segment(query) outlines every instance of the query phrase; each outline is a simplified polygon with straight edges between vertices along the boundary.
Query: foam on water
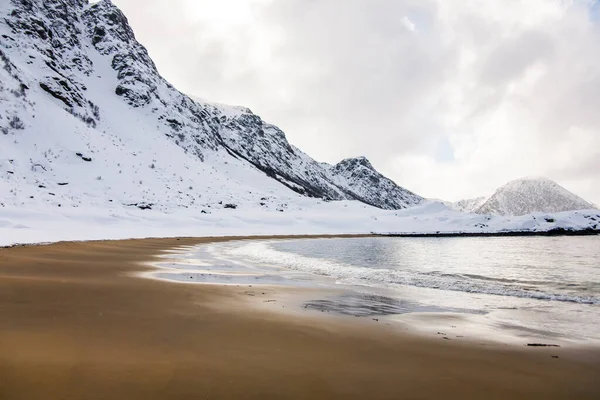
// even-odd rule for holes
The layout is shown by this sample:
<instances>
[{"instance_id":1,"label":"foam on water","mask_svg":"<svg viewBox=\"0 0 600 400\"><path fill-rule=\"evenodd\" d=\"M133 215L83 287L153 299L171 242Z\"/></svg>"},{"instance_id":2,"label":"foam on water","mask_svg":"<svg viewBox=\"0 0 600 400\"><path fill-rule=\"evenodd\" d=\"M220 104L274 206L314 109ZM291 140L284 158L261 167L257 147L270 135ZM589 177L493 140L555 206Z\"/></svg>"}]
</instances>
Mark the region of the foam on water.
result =
<instances>
[{"instance_id":1,"label":"foam on water","mask_svg":"<svg viewBox=\"0 0 600 400\"><path fill-rule=\"evenodd\" d=\"M309 257L294 253L277 250L272 246L277 242L252 242L239 247L229 249L225 254L259 263L276 265L289 269L308 272L333 278L340 283L373 286L403 285L444 290L497 295L586 304L600 304L600 297L593 295L575 295L563 293L554 293L538 289L534 284L544 284L548 287L550 282L544 282L510 279L495 278L471 274L447 274L435 271L431 272L419 272L411 270L384 268L374 268L362 267L324 259ZM584 288L579 285L574 285L568 288L572 290Z\"/></svg>"},{"instance_id":2,"label":"foam on water","mask_svg":"<svg viewBox=\"0 0 600 400\"><path fill-rule=\"evenodd\" d=\"M236 249L242 242L238 241L227 243L211 244L192 247L187 251L172 253L165 256L170 261L155 263L159 270L150 272L149 276L159 279L189 283L219 284L228 285L272 285L295 286L315 286L319 283L308 273L278 266L265 263L251 263L243 257L236 259L236 253L231 249Z\"/></svg>"}]
</instances>

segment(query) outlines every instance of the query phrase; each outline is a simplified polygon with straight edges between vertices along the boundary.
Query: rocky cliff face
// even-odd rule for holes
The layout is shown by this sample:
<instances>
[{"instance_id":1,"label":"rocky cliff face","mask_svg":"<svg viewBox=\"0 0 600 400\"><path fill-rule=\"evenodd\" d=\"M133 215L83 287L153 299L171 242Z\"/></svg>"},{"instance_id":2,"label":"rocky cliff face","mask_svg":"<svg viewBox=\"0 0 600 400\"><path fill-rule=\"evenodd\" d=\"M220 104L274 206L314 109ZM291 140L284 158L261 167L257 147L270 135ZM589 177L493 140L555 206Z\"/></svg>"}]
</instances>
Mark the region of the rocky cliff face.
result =
<instances>
[{"instance_id":1,"label":"rocky cliff face","mask_svg":"<svg viewBox=\"0 0 600 400\"><path fill-rule=\"evenodd\" d=\"M93 64L89 58L82 40L84 26L81 19L81 12L85 3L79 0L45 1L13 1L3 7L8 14L4 16L4 22L10 29L10 34L3 34L1 53L6 65L12 64L8 53L18 53L26 57L26 63L38 66L39 75L33 77L36 85L53 98L62 103L67 111L91 126L96 126L100 117L98 107L87 98L84 78L93 74ZM19 72L19 68L12 66L13 78L21 83L25 91L30 87L22 82L23 78Z\"/></svg>"},{"instance_id":2,"label":"rocky cliff face","mask_svg":"<svg viewBox=\"0 0 600 400\"><path fill-rule=\"evenodd\" d=\"M418 204L422 198L402 188L376 171L365 158L347 159L331 168L316 161L290 144L280 129L266 122L246 108L219 106L195 100L180 92L161 76L145 48L138 42L124 14L108 0L90 4L84 0L5 0L0 6L0 98L2 105L0 112L0 141L19 141L10 135L24 135L30 139L43 133L33 129L35 116L42 114L51 106L58 106L89 128L93 132L114 136L113 142L122 140L123 124L127 123L127 135L152 137L156 131L200 162L217 153L234 159L234 165L248 165L301 195L332 200L356 200L384 209L399 209ZM76 124L69 122L54 128L59 129Z\"/></svg>"}]
</instances>

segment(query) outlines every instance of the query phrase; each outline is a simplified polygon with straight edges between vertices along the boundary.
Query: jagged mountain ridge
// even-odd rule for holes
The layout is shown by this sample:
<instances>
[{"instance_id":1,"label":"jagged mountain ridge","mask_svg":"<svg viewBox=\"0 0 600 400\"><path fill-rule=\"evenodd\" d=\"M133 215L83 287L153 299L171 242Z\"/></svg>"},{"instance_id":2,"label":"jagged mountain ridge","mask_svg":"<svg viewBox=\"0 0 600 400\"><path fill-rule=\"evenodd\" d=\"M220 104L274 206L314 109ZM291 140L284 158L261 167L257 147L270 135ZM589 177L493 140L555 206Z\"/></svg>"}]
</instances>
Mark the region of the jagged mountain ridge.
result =
<instances>
[{"instance_id":1,"label":"jagged mountain ridge","mask_svg":"<svg viewBox=\"0 0 600 400\"><path fill-rule=\"evenodd\" d=\"M518 216L538 212L555 213L557 212L579 210L594 209L594 205L582 199L551 180L543 178L523 178L509 182L498 189L476 212L480 214L488 214L508 216Z\"/></svg>"},{"instance_id":2,"label":"jagged mountain ridge","mask_svg":"<svg viewBox=\"0 0 600 400\"><path fill-rule=\"evenodd\" d=\"M403 188L399 187L392 181L378 172L365 157L352 158L344 159L334 166L330 168L331 174L336 178L340 186L350 188L354 197L363 202L386 209L397 209L401 205L413 206L421 203L422 199L421 197ZM373 199L381 199L377 204L371 203Z\"/></svg>"},{"instance_id":3,"label":"jagged mountain ridge","mask_svg":"<svg viewBox=\"0 0 600 400\"><path fill-rule=\"evenodd\" d=\"M224 107L197 101L178 91L161 76L146 50L137 40L123 13L108 0L92 4L82 0L12 0L0 6L1 29L0 58L3 67L0 94L3 106L0 112L0 124L5 141L36 134L33 129L38 126L34 119L45 114L46 103L64 110L79 122L65 122L56 129L75 129L92 136L100 132L111 137L112 143L124 140L131 134L131 144L139 139L119 125L121 119L150 140L158 140L157 132L166 137L189 156L201 160L209 158L231 159L230 166L255 168L301 195L336 200L356 200L384 209L399 209L418 204L422 198L400 187L380 174L370 165L357 161L360 171L348 172L346 159L332 169L318 162L288 143L284 133L244 107ZM47 163L37 163L35 178L29 177L28 183L45 181L50 175ZM16 150L22 150L23 163L30 152L13 145ZM66 158L59 150L56 157L64 162ZM148 194L139 197L152 202L152 196ZM48 136L48 148L53 139ZM193 168L188 162L184 167Z\"/></svg>"}]
</instances>

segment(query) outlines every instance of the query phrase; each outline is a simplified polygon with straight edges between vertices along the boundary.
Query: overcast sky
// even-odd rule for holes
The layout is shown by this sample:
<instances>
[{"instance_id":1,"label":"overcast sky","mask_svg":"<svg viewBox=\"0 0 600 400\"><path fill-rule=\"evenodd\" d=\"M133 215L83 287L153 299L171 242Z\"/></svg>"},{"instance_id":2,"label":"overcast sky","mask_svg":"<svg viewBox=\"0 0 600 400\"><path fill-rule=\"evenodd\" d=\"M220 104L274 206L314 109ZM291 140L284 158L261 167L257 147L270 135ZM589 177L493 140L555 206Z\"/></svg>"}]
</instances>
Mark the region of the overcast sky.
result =
<instances>
[{"instance_id":1,"label":"overcast sky","mask_svg":"<svg viewBox=\"0 0 600 400\"><path fill-rule=\"evenodd\" d=\"M588 200L600 205L600 6L589 0L164 0L113 0L127 15L139 41L145 44L163 76L183 92L214 102L243 105L284 130L290 142L318 160L334 163L346 157L366 155L376 168L401 185L424 196L452 200L491 194L500 184L524 176L544 176L554 180Z\"/></svg>"}]
</instances>

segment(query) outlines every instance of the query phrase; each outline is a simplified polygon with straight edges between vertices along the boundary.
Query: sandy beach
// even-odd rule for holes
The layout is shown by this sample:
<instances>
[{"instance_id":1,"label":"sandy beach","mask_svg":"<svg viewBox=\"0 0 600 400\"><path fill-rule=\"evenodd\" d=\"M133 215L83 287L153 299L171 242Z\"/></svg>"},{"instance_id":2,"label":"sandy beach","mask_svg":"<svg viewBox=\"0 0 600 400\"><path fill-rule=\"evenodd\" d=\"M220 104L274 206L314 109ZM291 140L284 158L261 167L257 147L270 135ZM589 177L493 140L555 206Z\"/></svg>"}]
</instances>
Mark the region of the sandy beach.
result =
<instances>
[{"instance_id":1,"label":"sandy beach","mask_svg":"<svg viewBox=\"0 0 600 400\"><path fill-rule=\"evenodd\" d=\"M506 347L459 343L404 334L381 325L356 322L351 318L297 318L292 314L272 313L251 307L235 286L191 285L164 282L136 277L136 273L152 268L143 264L166 250L229 238L183 238L65 243L0 249L0 399L167 399L264 398L477 399L598 399L600 395L600 349Z\"/></svg>"}]
</instances>

